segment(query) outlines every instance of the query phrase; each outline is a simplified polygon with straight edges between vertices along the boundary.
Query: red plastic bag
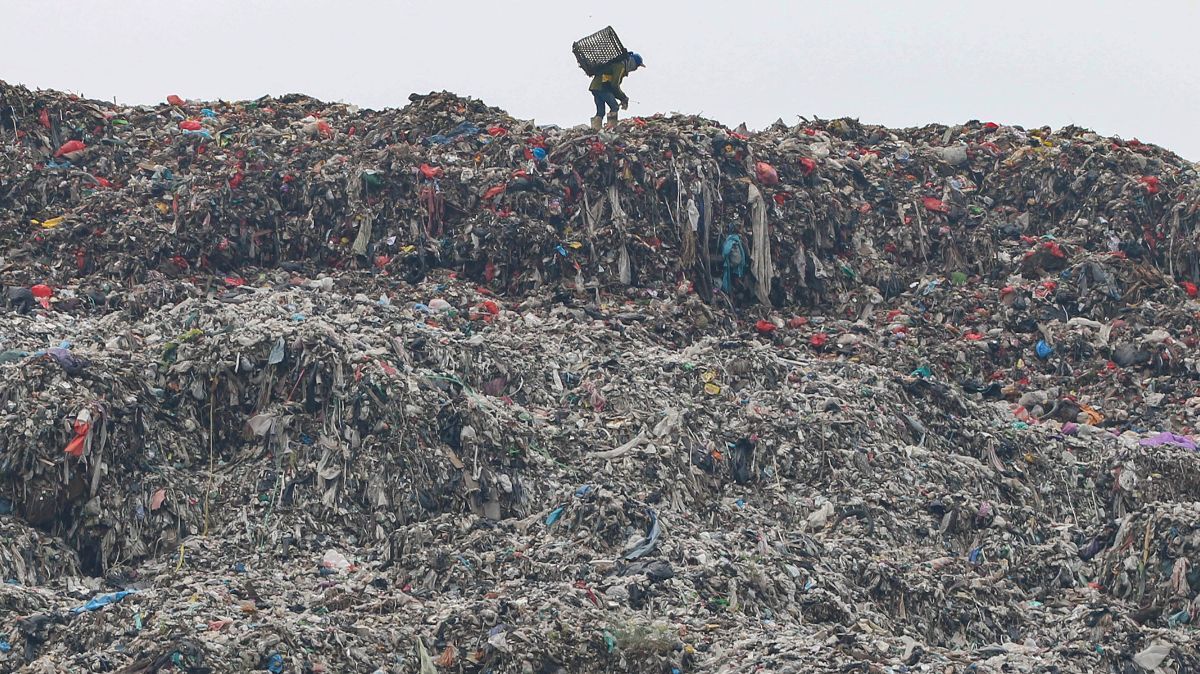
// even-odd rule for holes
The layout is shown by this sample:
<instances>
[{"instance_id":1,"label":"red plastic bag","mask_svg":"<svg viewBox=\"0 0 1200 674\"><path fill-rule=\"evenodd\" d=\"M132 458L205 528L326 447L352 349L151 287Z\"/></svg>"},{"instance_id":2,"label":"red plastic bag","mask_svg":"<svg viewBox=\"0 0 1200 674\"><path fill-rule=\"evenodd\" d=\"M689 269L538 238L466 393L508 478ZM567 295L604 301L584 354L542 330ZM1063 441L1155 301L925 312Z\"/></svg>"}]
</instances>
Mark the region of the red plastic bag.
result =
<instances>
[{"instance_id":1,"label":"red plastic bag","mask_svg":"<svg viewBox=\"0 0 1200 674\"><path fill-rule=\"evenodd\" d=\"M81 457L82 455L87 436L86 435L76 435L64 449L65 453L77 458Z\"/></svg>"},{"instance_id":2,"label":"red plastic bag","mask_svg":"<svg viewBox=\"0 0 1200 674\"><path fill-rule=\"evenodd\" d=\"M168 96L166 100L169 105L176 106L184 106L185 102L182 98L177 95L172 94Z\"/></svg>"},{"instance_id":3,"label":"red plastic bag","mask_svg":"<svg viewBox=\"0 0 1200 674\"><path fill-rule=\"evenodd\" d=\"M506 184L501 184L492 187L486 191L482 198L486 201L494 198L505 192L506 188Z\"/></svg>"},{"instance_id":4,"label":"red plastic bag","mask_svg":"<svg viewBox=\"0 0 1200 674\"><path fill-rule=\"evenodd\" d=\"M427 164L423 163L419 169L422 175L427 179L431 180L442 177L444 171L439 167L432 167Z\"/></svg>"},{"instance_id":5,"label":"red plastic bag","mask_svg":"<svg viewBox=\"0 0 1200 674\"><path fill-rule=\"evenodd\" d=\"M1189 297L1196 298L1200 290L1195 283L1185 281L1185 282L1180 283Z\"/></svg>"},{"instance_id":6,"label":"red plastic bag","mask_svg":"<svg viewBox=\"0 0 1200 674\"><path fill-rule=\"evenodd\" d=\"M189 120L184 120L179 123L179 128L183 130L192 131L199 131L202 127L200 120L188 119Z\"/></svg>"},{"instance_id":7,"label":"red plastic bag","mask_svg":"<svg viewBox=\"0 0 1200 674\"><path fill-rule=\"evenodd\" d=\"M48 109L44 108L39 112L39 122L44 128L49 129L51 128L51 122L49 117L49 113Z\"/></svg>"},{"instance_id":8,"label":"red plastic bag","mask_svg":"<svg viewBox=\"0 0 1200 674\"><path fill-rule=\"evenodd\" d=\"M946 213L949 211L948 207L939 199L931 197L925 197L923 201L925 208L931 212Z\"/></svg>"},{"instance_id":9,"label":"red plastic bag","mask_svg":"<svg viewBox=\"0 0 1200 674\"><path fill-rule=\"evenodd\" d=\"M71 140L62 144L55 154L55 158L59 157L86 149L86 145L82 141L76 140Z\"/></svg>"},{"instance_id":10,"label":"red plastic bag","mask_svg":"<svg viewBox=\"0 0 1200 674\"><path fill-rule=\"evenodd\" d=\"M779 178L776 169L768 163L763 161L756 162L756 174L759 181L763 184L768 186L772 186L779 183Z\"/></svg>"},{"instance_id":11,"label":"red plastic bag","mask_svg":"<svg viewBox=\"0 0 1200 674\"><path fill-rule=\"evenodd\" d=\"M1159 180L1156 176L1144 176L1138 180L1145 188L1148 194L1156 194L1160 191Z\"/></svg>"},{"instance_id":12,"label":"red plastic bag","mask_svg":"<svg viewBox=\"0 0 1200 674\"><path fill-rule=\"evenodd\" d=\"M801 158L800 161L802 168L803 174L806 176L811 174L815 170L816 166L816 162L809 158Z\"/></svg>"},{"instance_id":13,"label":"red plastic bag","mask_svg":"<svg viewBox=\"0 0 1200 674\"><path fill-rule=\"evenodd\" d=\"M756 322L755 327L760 334L768 334L775 331L777 327L773 322L761 319Z\"/></svg>"},{"instance_id":14,"label":"red plastic bag","mask_svg":"<svg viewBox=\"0 0 1200 674\"><path fill-rule=\"evenodd\" d=\"M90 429L90 423L77 419L73 424L73 430L76 435L68 445L64 448L64 452L76 458L81 457Z\"/></svg>"},{"instance_id":15,"label":"red plastic bag","mask_svg":"<svg viewBox=\"0 0 1200 674\"><path fill-rule=\"evenodd\" d=\"M817 333L810 338L809 342L811 346L819 348L823 346L828 342L829 338L828 334L824 333Z\"/></svg>"},{"instance_id":16,"label":"red plastic bag","mask_svg":"<svg viewBox=\"0 0 1200 674\"><path fill-rule=\"evenodd\" d=\"M1043 247L1053 256L1059 258L1065 258L1066 254L1057 242L1050 241L1045 243Z\"/></svg>"},{"instance_id":17,"label":"red plastic bag","mask_svg":"<svg viewBox=\"0 0 1200 674\"><path fill-rule=\"evenodd\" d=\"M50 299L53 295L53 290L50 286L42 284L32 286L31 292L37 300L40 306L46 309L50 309Z\"/></svg>"}]
</instances>

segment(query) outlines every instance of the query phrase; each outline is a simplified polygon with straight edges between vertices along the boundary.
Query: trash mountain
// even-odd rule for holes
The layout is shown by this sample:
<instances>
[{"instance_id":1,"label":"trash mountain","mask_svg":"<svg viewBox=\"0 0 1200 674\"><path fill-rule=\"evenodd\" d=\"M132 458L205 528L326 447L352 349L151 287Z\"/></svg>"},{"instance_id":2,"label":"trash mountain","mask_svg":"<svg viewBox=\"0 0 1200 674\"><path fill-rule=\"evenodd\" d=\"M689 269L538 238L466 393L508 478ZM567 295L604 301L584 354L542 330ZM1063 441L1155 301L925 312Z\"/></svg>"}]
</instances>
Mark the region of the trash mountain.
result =
<instances>
[{"instance_id":1,"label":"trash mountain","mask_svg":"<svg viewBox=\"0 0 1200 674\"><path fill-rule=\"evenodd\" d=\"M159 106L122 106L0 83L0 275L5 303L0 328L0 670L27 672L522 672L1186 672L1200 667L1194 623L1200 614L1197 315L1199 183L1194 165L1160 148L1078 129L1026 129L989 122L895 130L847 120L804 120L752 132L689 116L628 118L614 132L537 125L449 92L413 97L405 108L373 111L296 96L204 103L172 96Z\"/></svg>"}]
</instances>

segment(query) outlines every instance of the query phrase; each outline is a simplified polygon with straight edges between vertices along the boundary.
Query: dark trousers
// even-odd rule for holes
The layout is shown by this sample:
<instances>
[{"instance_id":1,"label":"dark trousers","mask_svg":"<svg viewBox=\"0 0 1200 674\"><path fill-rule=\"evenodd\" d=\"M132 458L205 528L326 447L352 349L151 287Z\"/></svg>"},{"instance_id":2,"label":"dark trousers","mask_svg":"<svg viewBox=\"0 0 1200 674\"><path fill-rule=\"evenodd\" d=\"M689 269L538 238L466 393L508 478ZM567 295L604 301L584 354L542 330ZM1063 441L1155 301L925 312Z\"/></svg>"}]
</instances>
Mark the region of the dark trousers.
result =
<instances>
[{"instance_id":1,"label":"dark trousers","mask_svg":"<svg viewBox=\"0 0 1200 674\"><path fill-rule=\"evenodd\" d=\"M614 114L619 110L619 104L614 93L606 87L597 90L592 91L593 96L596 106L596 116L601 117L605 115L605 111L606 105Z\"/></svg>"}]
</instances>

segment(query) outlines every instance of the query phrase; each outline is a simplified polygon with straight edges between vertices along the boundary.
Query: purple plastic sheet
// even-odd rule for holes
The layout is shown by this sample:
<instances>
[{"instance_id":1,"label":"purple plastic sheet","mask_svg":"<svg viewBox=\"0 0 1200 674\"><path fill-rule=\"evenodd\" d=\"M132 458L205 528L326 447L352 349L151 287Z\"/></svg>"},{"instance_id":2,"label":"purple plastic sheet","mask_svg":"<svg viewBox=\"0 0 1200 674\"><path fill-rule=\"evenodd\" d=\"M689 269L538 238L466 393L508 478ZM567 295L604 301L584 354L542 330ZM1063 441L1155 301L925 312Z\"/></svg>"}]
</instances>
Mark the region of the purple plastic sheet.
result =
<instances>
[{"instance_id":1,"label":"purple plastic sheet","mask_svg":"<svg viewBox=\"0 0 1200 674\"><path fill-rule=\"evenodd\" d=\"M1197 448L1197 444L1193 439L1187 436L1183 436L1168 432L1163 432L1154 436L1140 440L1139 444L1142 446L1160 446L1170 444L1186 448L1195 451Z\"/></svg>"}]
</instances>

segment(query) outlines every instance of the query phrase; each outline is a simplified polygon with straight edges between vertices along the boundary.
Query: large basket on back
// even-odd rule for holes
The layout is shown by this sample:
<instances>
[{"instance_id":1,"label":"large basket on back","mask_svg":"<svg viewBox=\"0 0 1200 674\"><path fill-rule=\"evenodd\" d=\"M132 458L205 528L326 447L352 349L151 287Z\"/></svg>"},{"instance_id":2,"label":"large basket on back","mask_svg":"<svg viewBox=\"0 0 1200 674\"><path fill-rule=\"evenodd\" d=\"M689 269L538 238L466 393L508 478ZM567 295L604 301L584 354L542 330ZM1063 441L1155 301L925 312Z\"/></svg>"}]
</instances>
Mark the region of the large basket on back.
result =
<instances>
[{"instance_id":1,"label":"large basket on back","mask_svg":"<svg viewBox=\"0 0 1200 674\"><path fill-rule=\"evenodd\" d=\"M606 66L625 57L629 54L612 27L609 26L572 44L572 50L581 68L590 76L594 76Z\"/></svg>"}]
</instances>

